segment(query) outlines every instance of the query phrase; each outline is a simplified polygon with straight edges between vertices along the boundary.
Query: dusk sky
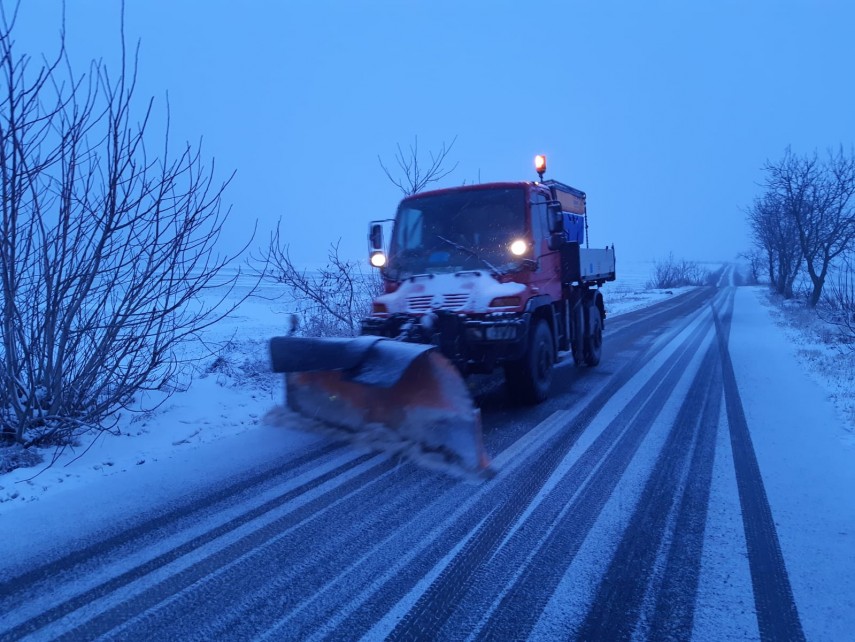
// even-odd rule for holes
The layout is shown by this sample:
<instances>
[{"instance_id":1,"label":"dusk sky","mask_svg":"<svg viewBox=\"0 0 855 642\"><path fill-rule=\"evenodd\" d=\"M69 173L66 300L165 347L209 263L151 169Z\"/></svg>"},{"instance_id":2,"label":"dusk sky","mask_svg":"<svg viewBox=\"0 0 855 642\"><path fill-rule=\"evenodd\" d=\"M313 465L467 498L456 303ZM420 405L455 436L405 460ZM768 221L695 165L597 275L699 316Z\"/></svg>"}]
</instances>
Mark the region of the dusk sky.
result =
<instances>
[{"instance_id":1,"label":"dusk sky","mask_svg":"<svg viewBox=\"0 0 855 642\"><path fill-rule=\"evenodd\" d=\"M141 41L138 106L153 95L162 110L169 94L173 140L204 140L203 155L214 158L221 178L237 172L224 200L233 207L222 249L234 250L260 220L259 246L279 217L294 259L306 266L323 262L329 242L340 239L345 256L365 258L368 221L392 216L401 194L381 172L378 155L392 168L398 142L406 149L416 136L424 154L456 139L448 161L458 166L438 187L477 182L536 179L532 163L536 152L549 156L548 176L587 191L592 245L615 244L618 259L659 259L668 255L695 260L730 260L750 246L743 210L758 192L764 161L779 158L789 144L798 153L854 144L855 3L847 2L716 1L702 2L323 2L128 0L125 13L126 38L132 44ZM79 73L93 56L114 67L119 49L119 2L67 0L68 47ZM25 0L16 35L18 54L54 53L59 35L60 0Z\"/></svg>"}]
</instances>

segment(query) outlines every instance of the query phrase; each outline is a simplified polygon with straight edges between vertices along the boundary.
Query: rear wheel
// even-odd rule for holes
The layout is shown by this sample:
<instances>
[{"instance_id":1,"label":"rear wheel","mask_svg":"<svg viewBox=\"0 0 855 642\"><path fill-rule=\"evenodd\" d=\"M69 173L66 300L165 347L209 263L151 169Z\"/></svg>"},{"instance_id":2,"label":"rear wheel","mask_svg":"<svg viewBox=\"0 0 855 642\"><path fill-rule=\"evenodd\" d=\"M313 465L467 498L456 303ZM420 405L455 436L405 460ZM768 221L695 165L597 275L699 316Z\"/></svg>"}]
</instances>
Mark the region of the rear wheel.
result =
<instances>
[{"instance_id":1,"label":"rear wheel","mask_svg":"<svg viewBox=\"0 0 855 642\"><path fill-rule=\"evenodd\" d=\"M584 360L586 365L590 367L598 365L601 359L602 343L602 318L600 310L597 305L594 304L587 306L585 335L584 340Z\"/></svg>"},{"instance_id":2,"label":"rear wheel","mask_svg":"<svg viewBox=\"0 0 855 642\"><path fill-rule=\"evenodd\" d=\"M536 404L545 400L548 395L552 380L552 369L554 361L554 351L552 334L546 321L542 319L537 322L531 335L527 352L522 358L505 366L505 375L507 384L512 394L520 401L527 404Z\"/></svg>"}]
</instances>

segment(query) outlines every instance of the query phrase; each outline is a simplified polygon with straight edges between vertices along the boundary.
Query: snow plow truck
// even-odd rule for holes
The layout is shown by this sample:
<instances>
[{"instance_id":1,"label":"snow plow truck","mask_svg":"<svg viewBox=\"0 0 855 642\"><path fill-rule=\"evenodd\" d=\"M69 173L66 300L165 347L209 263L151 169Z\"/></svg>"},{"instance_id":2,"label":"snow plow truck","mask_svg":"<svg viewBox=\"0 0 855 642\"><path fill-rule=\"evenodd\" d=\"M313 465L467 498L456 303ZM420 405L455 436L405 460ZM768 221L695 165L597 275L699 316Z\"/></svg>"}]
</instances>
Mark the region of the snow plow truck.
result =
<instances>
[{"instance_id":1,"label":"snow plow truck","mask_svg":"<svg viewBox=\"0 0 855 642\"><path fill-rule=\"evenodd\" d=\"M600 361L606 312L600 286L616 278L614 247L590 248L585 193L555 180L543 180L546 157L535 157L539 181L475 184L414 194L401 200L394 219L371 222L369 229L369 263L381 273L385 292L373 301L371 315L361 321L361 337L337 339L289 336L272 338L270 345L273 370L286 373L287 405L296 412L354 432L376 426L426 450L438 452L470 471L490 466L481 438L480 416L463 378L468 375L503 369L508 391L522 403L537 404L549 395L553 366L564 352L579 366L595 367ZM384 243L384 229L391 225L391 239Z\"/></svg>"}]
</instances>

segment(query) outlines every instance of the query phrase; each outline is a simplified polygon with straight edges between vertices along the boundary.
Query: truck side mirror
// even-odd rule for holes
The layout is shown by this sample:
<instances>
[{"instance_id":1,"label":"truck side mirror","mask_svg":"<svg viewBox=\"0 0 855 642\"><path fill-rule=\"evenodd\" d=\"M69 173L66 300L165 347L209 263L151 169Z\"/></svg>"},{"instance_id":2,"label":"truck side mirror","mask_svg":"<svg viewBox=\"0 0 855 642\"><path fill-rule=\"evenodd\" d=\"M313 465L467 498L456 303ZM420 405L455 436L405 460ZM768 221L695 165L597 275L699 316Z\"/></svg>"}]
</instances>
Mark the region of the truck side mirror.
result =
<instances>
[{"instance_id":1,"label":"truck side mirror","mask_svg":"<svg viewBox=\"0 0 855 642\"><path fill-rule=\"evenodd\" d=\"M382 225L378 223L372 223L370 227L369 238L369 261L372 266L378 268L383 268L386 264L387 258L383 246L383 232Z\"/></svg>"},{"instance_id":2,"label":"truck side mirror","mask_svg":"<svg viewBox=\"0 0 855 642\"><path fill-rule=\"evenodd\" d=\"M369 239L370 251L374 252L377 251L383 251L383 230L381 224L372 224L370 228Z\"/></svg>"},{"instance_id":3,"label":"truck side mirror","mask_svg":"<svg viewBox=\"0 0 855 642\"><path fill-rule=\"evenodd\" d=\"M559 234L563 234L564 230L564 218L561 205L559 201L550 201L547 205L548 228L551 235Z\"/></svg>"},{"instance_id":4,"label":"truck side mirror","mask_svg":"<svg viewBox=\"0 0 855 642\"><path fill-rule=\"evenodd\" d=\"M551 233L548 242L548 246L550 250L555 251L559 250L566 241L565 234L562 232L558 233Z\"/></svg>"}]
</instances>

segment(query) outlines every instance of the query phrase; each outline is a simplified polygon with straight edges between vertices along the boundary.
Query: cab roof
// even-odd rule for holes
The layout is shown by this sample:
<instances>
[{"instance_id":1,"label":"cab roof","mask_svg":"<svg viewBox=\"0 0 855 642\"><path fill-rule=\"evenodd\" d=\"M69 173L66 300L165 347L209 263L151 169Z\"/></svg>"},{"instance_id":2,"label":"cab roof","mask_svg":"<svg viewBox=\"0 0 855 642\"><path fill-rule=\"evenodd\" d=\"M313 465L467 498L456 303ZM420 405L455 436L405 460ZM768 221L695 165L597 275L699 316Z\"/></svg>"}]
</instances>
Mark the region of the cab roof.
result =
<instances>
[{"instance_id":1,"label":"cab roof","mask_svg":"<svg viewBox=\"0 0 855 642\"><path fill-rule=\"evenodd\" d=\"M405 197L401 202L426 196L440 195L452 192L488 190L492 189L533 188L541 188L545 191L550 191L553 189L570 194L579 198L586 199L586 194L582 191L560 182L551 179L542 182L530 181L479 183L480 184L465 185L420 192Z\"/></svg>"}]
</instances>

